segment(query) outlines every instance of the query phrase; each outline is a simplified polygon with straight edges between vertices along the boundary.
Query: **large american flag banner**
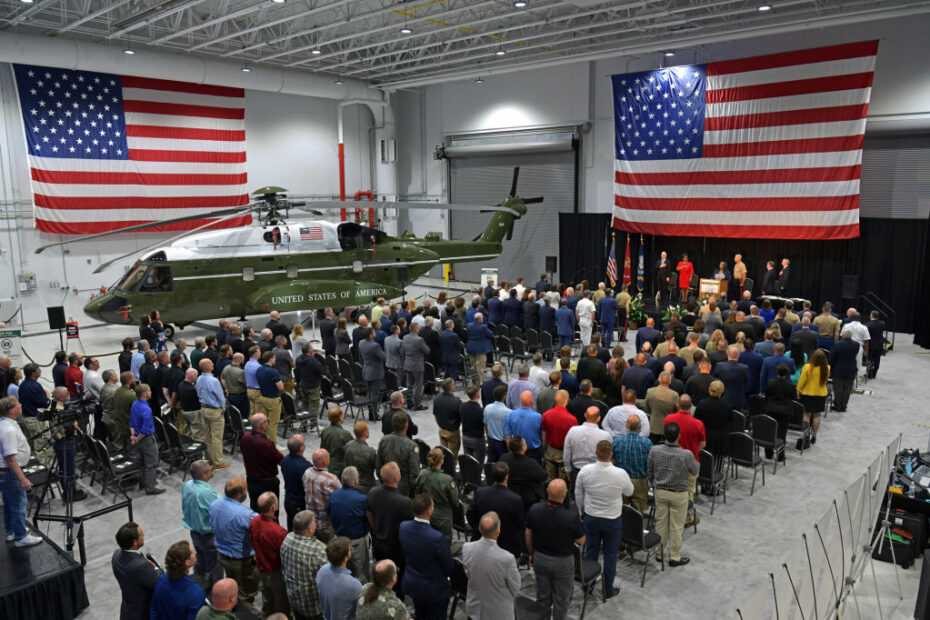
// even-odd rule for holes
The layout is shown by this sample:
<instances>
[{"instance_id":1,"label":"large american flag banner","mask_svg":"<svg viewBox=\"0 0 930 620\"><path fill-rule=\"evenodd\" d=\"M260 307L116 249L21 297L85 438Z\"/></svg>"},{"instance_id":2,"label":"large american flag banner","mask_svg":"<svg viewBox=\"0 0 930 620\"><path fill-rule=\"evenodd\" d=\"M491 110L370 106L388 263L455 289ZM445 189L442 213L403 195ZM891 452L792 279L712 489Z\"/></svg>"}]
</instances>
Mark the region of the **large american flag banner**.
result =
<instances>
[{"instance_id":1,"label":"large american flag banner","mask_svg":"<svg viewBox=\"0 0 930 620\"><path fill-rule=\"evenodd\" d=\"M51 233L87 234L248 204L243 89L36 66L14 65L18 94L23 117L37 229ZM209 220L199 219L150 230L183 230L205 225ZM222 222L220 228L248 224L250 215Z\"/></svg>"},{"instance_id":2,"label":"large american flag banner","mask_svg":"<svg viewBox=\"0 0 930 620\"><path fill-rule=\"evenodd\" d=\"M797 239L840 239L858 237L859 188L862 148L878 41L870 41L749 58L612 76L615 113L615 199L613 226L619 230L658 235Z\"/></svg>"}]
</instances>

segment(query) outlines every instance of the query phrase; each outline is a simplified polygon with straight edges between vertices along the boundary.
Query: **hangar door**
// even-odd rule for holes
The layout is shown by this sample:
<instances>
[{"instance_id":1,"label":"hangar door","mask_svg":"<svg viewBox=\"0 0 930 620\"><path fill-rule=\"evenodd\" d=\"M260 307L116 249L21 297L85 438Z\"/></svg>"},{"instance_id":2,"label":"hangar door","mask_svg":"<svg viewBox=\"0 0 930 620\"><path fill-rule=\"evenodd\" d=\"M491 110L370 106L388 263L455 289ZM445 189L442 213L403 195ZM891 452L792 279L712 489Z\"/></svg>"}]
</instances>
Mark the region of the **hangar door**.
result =
<instances>
[{"instance_id":1,"label":"hangar door","mask_svg":"<svg viewBox=\"0 0 930 620\"><path fill-rule=\"evenodd\" d=\"M512 240L503 242L503 252L498 258L487 261L460 263L454 265L456 279L471 282L478 282L481 267L498 267L500 279L512 281L523 276L530 287L545 270L545 256L558 256L559 246L559 212L574 212L576 197L576 152L571 151L460 157L450 158L450 198L452 202L471 204L498 204L509 194L514 167L520 166L517 194L523 197L544 196L544 203L528 205L528 214L514 223ZM472 239L482 233L492 214L451 211L451 237L457 239ZM551 278L558 282L558 271Z\"/></svg>"}]
</instances>

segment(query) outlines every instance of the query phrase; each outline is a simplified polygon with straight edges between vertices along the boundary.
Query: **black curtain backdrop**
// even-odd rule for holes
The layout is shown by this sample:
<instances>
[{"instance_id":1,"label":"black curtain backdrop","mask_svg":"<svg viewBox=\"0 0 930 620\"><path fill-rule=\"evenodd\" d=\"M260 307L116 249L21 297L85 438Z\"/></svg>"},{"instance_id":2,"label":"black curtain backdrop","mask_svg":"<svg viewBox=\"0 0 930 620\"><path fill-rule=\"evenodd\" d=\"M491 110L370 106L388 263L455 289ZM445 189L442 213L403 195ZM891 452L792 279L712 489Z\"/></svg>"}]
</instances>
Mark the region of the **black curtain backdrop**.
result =
<instances>
[{"instance_id":1,"label":"black curtain backdrop","mask_svg":"<svg viewBox=\"0 0 930 620\"><path fill-rule=\"evenodd\" d=\"M921 322L918 308L930 305L930 266L929 242L930 224L922 220L862 218L860 222L860 238L832 241L815 241L686 237L644 236L644 256L646 268L646 293L654 289L652 268L662 250L667 251L674 264L687 251L699 276L710 277L722 259L732 269L734 253L741 253L748 268L748 274L755 282L755 294L759 293L767 259L779 263L785 256L791 260L791 277L788 290L790 296L811 299L816 308L825 300L844 306L856 305L858 299L842 300L843 275L858 276L858 294L872 292L895 310L897 315L896 331L912 333ZM605 281L610 235L608 214L560 214L560 278L567 283L587 278L590 282ZM626 239L626 232L616 231L616 255L621 275ZM631 234L631 255L635 290L639 235ZM924 302L920 305L917 298L922 289L926 289Z\"/></svg>"},{"instance_id":2,"label":"black curtain backdrop","mask_svg":"<svg viewBox=\"0 0 930 620\"><path fill-rule=\"evenodd\" d=\"M921 320L917 314L919 310L927 308L930 303L930 217L924 228L925 232L924 237L925 242L923 252L915 252L915 265L914 270L918 277L918 282L914 305L915 315L913 325L915 334L914 343L922 347L930 349L930 321Z\"/></svg>"}]
</instances>

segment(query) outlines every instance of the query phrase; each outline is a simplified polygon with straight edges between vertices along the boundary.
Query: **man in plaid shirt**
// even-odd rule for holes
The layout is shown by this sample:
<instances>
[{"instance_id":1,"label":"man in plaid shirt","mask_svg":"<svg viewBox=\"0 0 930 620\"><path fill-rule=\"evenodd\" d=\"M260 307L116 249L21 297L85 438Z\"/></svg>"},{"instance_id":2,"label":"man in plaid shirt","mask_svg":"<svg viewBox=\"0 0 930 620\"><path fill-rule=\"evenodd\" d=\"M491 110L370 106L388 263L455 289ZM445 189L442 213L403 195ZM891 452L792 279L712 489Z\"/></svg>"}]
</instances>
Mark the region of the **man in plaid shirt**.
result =
<instances>
[{"instance_id":1,"label":"man in plaid shirt","mask_svg":"<svg viewBox=\"0 0 930 620\"><path fill-rule=\"evenodd\" d=\"M656 529L661 537L663 556L667 545L669 549L669 566L673 567L685 565L691 560L680 555L682 535L688 510L688 502L689 474L696 476L699 472L699 465L690 451L684 449L679 445L680 427L673 421L664 426L665 443L655 445L650 451L647 464L647 476L654 486L654 494L656 505Z\"/></svg>"},{"instance_id":2,"label":"man in plaid shirt","mask_svg":"<svg viewBox=\"0 0 930 620\"><path fill-rule=\"evenodd\" d=\"M288 597L296 620L308 620L322 616L322 606L316 582L317 571L327 562L326 545L315 538L316 524L314 513L310 510L304 510L295 515L293 523L293 531L287 534L281 546L281 565Z\"/></svg>"},{"instance_id":3,"label":"man in plaid shirt","mask_svg":"<svg viewBox=\"0 0 930 620\"><path fill-rule=\"evenodd\" d=\"M653 445L652 441L640 434L642 423L638 414L630 414L627 418L626 423L627 433L615 437L612 443L613 459L616 466L625 470L629 475L633 484L634 490L630 500L632 507L644 514L647 509L648 503L647 465L649 453Z\"/></svg>"},{"instance_id":4,"label":"man in plaid shirt","mask_svg":"<svg viewBox=\"0 0 930 620\"><path fill-rule=\"evenodd\" d=\"M303 481L307 508L313 512L316 520L316 537L324 543L328 543L335 535L330 518L326 511L326 506L333 491L341 487L339 479L327 470L330 460L329 452L322 448L315 451L312 456L313 466L307 469L303 475Z\"/></svg>"}]
</instances>

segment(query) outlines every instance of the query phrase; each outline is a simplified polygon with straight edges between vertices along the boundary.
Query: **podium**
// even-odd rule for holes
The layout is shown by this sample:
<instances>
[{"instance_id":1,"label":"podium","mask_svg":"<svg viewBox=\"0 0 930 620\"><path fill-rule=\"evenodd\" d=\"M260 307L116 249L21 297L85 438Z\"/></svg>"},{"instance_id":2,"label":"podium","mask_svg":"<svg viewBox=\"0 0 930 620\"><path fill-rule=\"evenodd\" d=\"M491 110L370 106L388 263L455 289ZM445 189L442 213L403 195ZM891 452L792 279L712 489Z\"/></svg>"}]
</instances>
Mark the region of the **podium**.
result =
<instances>
[{"instance_id":1,"label":"podium","mask_svg":"<svg viewBox=\"0 0 930 620\"><path fill-rule=\"evenodd\" d=\"M719 297L725 297L728 290L728 282L725 280L721 280L710 278L701 278L699 281L699 297L708 294L715 295Z\"/></svg>"}]
</instances>

